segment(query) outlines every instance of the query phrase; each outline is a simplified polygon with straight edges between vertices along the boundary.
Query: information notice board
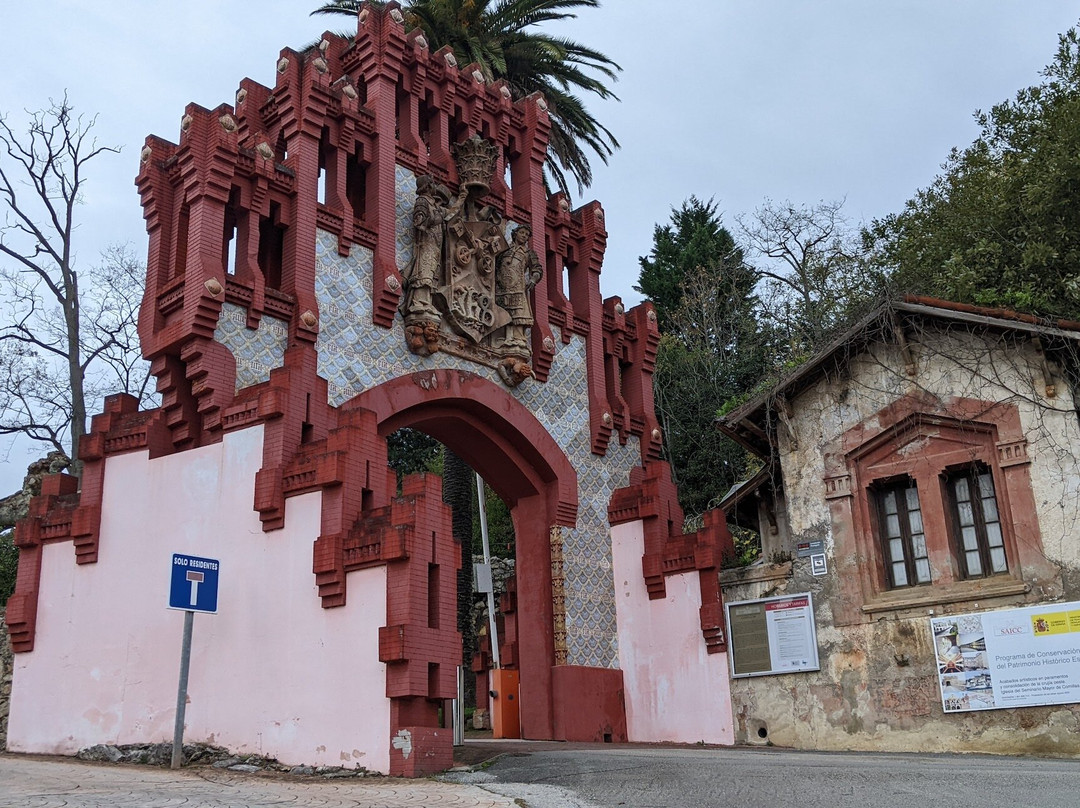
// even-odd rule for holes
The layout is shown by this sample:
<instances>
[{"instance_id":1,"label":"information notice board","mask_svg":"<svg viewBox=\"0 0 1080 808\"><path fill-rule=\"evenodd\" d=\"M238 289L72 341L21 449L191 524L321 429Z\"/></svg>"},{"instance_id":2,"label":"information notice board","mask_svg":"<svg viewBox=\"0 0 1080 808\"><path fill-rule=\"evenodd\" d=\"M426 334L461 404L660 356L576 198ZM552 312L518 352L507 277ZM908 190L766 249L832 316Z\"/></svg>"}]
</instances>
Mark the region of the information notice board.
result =
<instances>
[{"instance_id":1,"label":"information notice board","mask_svg":"<svg viewBox=\"0 0 1080 808\"><path fill-rule=\"evenodd\" d=\"M947 712L957 712L1059 704L1080 703L1080 602L1046 604L1042 606L930 618L935 650L935 666L941 690L943 709Z\"/></svg>"},{"instance_id":2,"label":"information notice board","mask_svg":"<svg viewBox=\"0 0 1080 808\"><path fill-rule=\"evenodd\" d=\"M820 670L812 598L810 592L748 601L725 603L732 673L734 677L756 676Z\"/></svg>"}]
</instances>

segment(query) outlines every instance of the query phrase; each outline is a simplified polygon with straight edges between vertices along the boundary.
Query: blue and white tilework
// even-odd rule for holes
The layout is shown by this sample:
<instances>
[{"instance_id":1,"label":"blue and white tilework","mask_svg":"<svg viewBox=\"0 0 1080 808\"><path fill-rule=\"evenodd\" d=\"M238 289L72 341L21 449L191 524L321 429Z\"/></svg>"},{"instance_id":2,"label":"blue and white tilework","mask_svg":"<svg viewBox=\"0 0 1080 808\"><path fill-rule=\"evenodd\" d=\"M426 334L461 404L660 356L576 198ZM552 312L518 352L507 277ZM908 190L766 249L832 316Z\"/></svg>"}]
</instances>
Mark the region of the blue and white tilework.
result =
<instances>
[{"instance_id":1,"label":"blue and white tilework","mask_svg":"<svg viewBox=\"0 0 1080 808\"><path fill-rule=\"evenodd\" d=\"M269 380L270 370L282 366L288 339L288 324L281 319L265 316L261 318L257 329L248 329L246 308L225 302L222 307L213 339L230 349L236 361L236 391Z\"/></svg>"},{"instance_id":2,"label":"blue and white tilework","mask_svg":"<svg viewBox=\"0 0 1080 808\"><path fill-rule=\"evenodd\" d=\"M633 436L625 446L612 439L605 457L591 454L584 340L575 334L565 346L555 330L556 352L546 384L528 380L508 391L537 417L573 463L578 475L579 510L576 528L563 528L567 653L567 664L618 668L615 598L607 508L613 490L628 484L630 470L640 464L640 445ZM320 311L321 328L317 344L319 375L328 380L330 403L337 406L365 390L403 375L427 369L466 369L502 386L495 370L442 352L424 358L412 354L406 348L400 317L389 331L372 325L372 252L356 245L347 258L338 253L336 236L319 230L316 248L316 293ZM398 167L398 198L397 261L403 269L412 258L410 213L416 185L411 171Z\"/></svg>"},{"instance_id":3,"label":"blue and white tilework","mask_svg":"<svg viewBox=\"0 0 1080 808\"><path fill-rule=\"evenodd\" d=\"M404 269L412 262L413 254L412 215L416 194L416 177L412 171L398 164L395 171L396 205L396 259L398 267Z\"/></svg>"}]
</instances>

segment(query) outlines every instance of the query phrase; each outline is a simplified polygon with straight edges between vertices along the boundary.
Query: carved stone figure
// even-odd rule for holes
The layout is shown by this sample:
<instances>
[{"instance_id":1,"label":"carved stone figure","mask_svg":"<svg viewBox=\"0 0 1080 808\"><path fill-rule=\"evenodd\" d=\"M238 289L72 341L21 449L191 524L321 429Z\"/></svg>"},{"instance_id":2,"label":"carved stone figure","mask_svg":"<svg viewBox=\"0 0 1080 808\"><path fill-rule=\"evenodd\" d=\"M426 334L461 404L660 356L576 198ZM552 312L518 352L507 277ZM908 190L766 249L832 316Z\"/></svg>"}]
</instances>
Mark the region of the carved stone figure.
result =
<instances>
[{"instance_id":1,"label":"carved stone figure","mask_svg":"<svg viewBox=\"0 0 1080 808\"><path fill-rule=\"evenodd\" d=\"M526 224L515 229L508 245L502 214L493 206L479 206L479 200L489 192L490 179L498 157L497 147L477 136L454 147L461 189L456 196L429 176L419 176L412 219L415 248L412 262L404 269L405 289L401 305L409 351L425 356L442 350L493 366L507 385L515 386L533 374L530 366L531 352L527 332L534 322L528 295L543 274L539 258L529 246L531 230Z\"/></svg>"},{"instance_id":2,"label":"carved stone figure","mask_svg":"<svg viewBox=\"0 0 1080 808\"><path fill-rule=\"evenodd\" d=\"M509 387L515 387L525 379L530 378L533 374L531 366L523 360L515 356L511 356L501 361L497 367L500 377Z\"/></svg>"},{"instance_id":3,"label":"carved stone figure","mask_svg":"<svg viewBox=\"0 0 1080 808\"><path fill-rule=\"evenodd\" d=\"M446 222L459 216L464 205L466 194L465 189L451 201L450 191L426 174L417 179L417 196L413 211L414 256L404 275L407 290L402 302L402 309L405 319L408 344L413 352L428 355L438 350L437 325L441 315L432 297L441 284L444 255Z\"/></svg>"},{"instance_id":4,"label":"carved stone figure","mask_svg":"<svg viewBox=\"0 0 1080 808\"><path fill-rule=\"evenodd\" d=\"M533 325L533 317L528 296L542 276L542 269L538 256L529 246L531 228L527 225L522 225L513 230L511 246L497 257L496 303L511 316L500 347L529 352L526 330Z\"/></svg>"}]
</instances>

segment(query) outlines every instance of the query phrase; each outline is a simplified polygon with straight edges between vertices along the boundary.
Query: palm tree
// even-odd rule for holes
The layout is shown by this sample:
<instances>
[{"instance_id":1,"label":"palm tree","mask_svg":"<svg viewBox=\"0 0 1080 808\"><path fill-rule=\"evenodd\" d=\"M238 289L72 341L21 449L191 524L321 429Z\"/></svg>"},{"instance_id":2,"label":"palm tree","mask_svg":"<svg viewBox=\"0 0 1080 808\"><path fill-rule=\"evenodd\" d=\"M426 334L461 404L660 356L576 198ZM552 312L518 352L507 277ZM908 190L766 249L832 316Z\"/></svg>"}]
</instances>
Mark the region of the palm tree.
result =
<instances>
[{"instance_id":1,"label":"palm tree","mask_svg":"<svg viewBox=\"0 0 1080 808\"><path fill-rule=\"evenodd\" d=\"M403 9L408 27L422 29L433 50L449 45L461 64L477 63L488 80L505 79L515 99L540 91L548 102L551 124L546 169L551 180L564 192L568 192L566 174L574 177L580 193L593 182L587 147L604 161L620 146L613 134L590 114L575 91L587 91L604 99L616 97L603 81L616 79L620 66L603 54L564 37L549 35L532 30L543 23L577 18L574 9L600 6L600 0L406 0ZM357 15L365 0L331 0L311 14Z\"/></svg>"}]
</instances>

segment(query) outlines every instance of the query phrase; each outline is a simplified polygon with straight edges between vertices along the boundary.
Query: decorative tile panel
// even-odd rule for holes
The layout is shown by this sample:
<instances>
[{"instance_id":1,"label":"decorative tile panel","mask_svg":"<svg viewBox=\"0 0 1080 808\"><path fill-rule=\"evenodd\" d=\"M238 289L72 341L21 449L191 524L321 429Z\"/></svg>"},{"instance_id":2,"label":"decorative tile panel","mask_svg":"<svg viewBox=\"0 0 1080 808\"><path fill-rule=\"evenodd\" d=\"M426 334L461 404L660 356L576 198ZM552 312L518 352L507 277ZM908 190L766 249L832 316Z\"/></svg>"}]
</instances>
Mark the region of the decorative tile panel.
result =
<instances>
[{"instance_id":1,"label":"decorative tile panel","mask_svg":"<svg viewBox=\"0 0 1080 808\"><path fill-rule=\"evenodd\" d=\"M222 307L213 339L230 349L236 361L236 391L269 380L270 370L282 366L288 339L288 324L281 319L265 316L261 318L257 329L247 328L247 314L245 308L226 302Z\"/></svg>"},{"instance_id":2,"label":"decorative tile panel","mask_svg":"<svg viewBox=\"0 0 1080 808\"><path fill-rule=\"evenodd\" d=\"M416 197L416 177L412 171L398 164L395 173L396 203L396 254L397 266L403 270L412 262L413 256L412 213Z\"/></svg>"}]
</instances>

